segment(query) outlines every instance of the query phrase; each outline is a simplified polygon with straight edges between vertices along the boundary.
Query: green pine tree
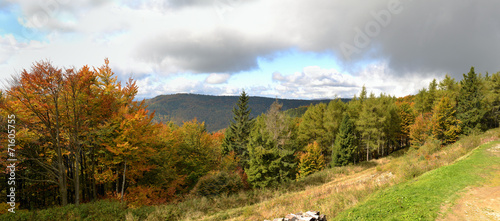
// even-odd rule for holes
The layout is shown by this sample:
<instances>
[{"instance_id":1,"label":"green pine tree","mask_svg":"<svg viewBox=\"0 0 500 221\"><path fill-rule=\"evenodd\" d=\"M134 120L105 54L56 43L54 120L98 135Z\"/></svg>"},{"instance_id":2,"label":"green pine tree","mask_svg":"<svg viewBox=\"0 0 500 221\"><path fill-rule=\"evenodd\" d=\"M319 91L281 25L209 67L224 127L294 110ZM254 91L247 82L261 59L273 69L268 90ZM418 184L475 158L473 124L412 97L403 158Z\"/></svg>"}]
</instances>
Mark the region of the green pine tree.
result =
<instances>
[{"instance_id":1,"label":"green pine tree","mask_svg":"<svg viewBox=\"0 0 500 221\"><path fill-rule=\"evenodd\" d=\"M249 136L252 129L253 124L253 120L250 116L251 110L248 105L249 97L243 90L236 105L232 111L234 115L229 127L226 131L224 140L222 144L222 150L223 154L227 154L233 150L240 159L240 163L242 167L247 168L248 154L247 146L249 141Z\"/></svg>"},{"instance_id":2,"label":"green pine tree","mask_svg":"<svg viewBox=\"0 0 500 221\"><path fill-rule=\"evenodd\" d=\"M248 177L248 181L255 187L263 187L274 186L279 183L294 179L296 172L295 152L297 148L294 142L293 121L281 111L281 104L276 102L271 105L270 110L256 119L255 124L250 134L248 167L245 171Z\"/></svg>"},{"instance_id":3,"label":"green pine tree","mask_svg":"<svg viewBox=\"0 0 500 221\"><path fill-rule=\"evenodd\" d=\"M500 71L486 78L486 86L484 89L485 99L487 103L487 112L485 118L488 128L494 128L499 127L500 117Z\"/></svg>"},{"instance_id":4,"label":"green pine tree","mask_svg":"<svg viewBox=\"0 0 500 221\"><path fill-rule=\"evenodd\" d=\"M457 117L461 122L461 127L464 133L467 134L471 133L474 130L478 130L482 129L481 121L482 121L484 115L484 111L482 107L483 99L484 97L482 93L481 87L481 83L480 79L474 71L474 67L471 67L470 71L467 75L463 74L464 79L460 82L461 84L460 92L459 92L457 100Z\"/></svg>"},{"instance_id":5,"label":"green pine tree","mask_svg":"<svg viewBox=\"0 0 500 221\"><path fill-rule=\"evenodd\" d=\"M350 119L349 114L344 114L340 127L339 132L335 141L334 149L332 152L332 166L343 166L347 165L351 162L353 162L354 153L356 149L355 142L355 134L354 123Z\"/></svg>"}]
</instances>

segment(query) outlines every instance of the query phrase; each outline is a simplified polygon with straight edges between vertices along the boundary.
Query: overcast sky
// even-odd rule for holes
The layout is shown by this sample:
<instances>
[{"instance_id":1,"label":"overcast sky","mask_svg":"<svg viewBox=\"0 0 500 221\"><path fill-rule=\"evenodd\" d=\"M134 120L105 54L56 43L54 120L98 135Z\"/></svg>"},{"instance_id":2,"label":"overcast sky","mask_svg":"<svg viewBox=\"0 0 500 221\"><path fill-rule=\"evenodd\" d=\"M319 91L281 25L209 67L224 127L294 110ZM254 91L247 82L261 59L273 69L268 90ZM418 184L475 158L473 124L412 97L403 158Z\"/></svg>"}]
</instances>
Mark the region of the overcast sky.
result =
<instances>
[{"instance_id":1,"label":"overcast sky","mask_svg":"<svg viewBox=\"0 0 500 221\"><path fill-rule=\"evenodd\" d=\"M2 82L28 68L36 61L49 60L56 66L64 68L81 67L86 64L97 67L103 64L105 58L109 58L111 67L121 81L131 77L137 80L140 98L151 98L160 94L193 93L216 95L238 95L243 88L252 96L311 99L340 97L349 98L358 93L364 84L369 91L399 96L414 94L434 78L441 80L446 73L459 80L473 65L480 74L500 72L500 0L437 0L433 1L387 0L178 0L121 1L93 0L82 1L58 0L35 1L29 0L0 0L0 78Z\"/></svg>"}]
</instances>

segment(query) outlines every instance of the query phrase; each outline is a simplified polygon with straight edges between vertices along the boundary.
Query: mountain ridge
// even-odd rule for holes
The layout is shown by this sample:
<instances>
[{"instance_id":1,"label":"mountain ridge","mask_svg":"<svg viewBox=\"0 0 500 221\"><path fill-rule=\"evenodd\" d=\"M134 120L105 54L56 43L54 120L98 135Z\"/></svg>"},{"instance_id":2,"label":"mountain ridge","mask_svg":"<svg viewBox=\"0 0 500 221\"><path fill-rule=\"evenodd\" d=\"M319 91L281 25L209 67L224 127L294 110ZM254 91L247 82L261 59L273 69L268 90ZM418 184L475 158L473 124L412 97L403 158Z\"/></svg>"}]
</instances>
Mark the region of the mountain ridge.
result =
<instances>
[{"instance_id":1,"label":"mountain ridge","mask_svg":"<svg viewBox=\"0 0 500 221\"><path fill-rule=\"evenodd\" d=\"M179 94L160 95L150 99L146 99L145 102L149 111L155 111L155 121L171 121L178 125L182 125L183 122L190 121L195 118L199 121L205 123L207 131L214 132L226 128L229 124L232 117L232 110L235 106L238 100L239 96L220 96L196 94L184 93L177 93ZM332 99L303 100L299 99L293 99L271 98L255 96L249 96L249 106L251 110L251 117L255 118L261 114L266 112L272 103L277 100L283 104L282 110L284 111L301 107L323 103L328 104ZM345 102L351 99L340 99Z\"/></svg>"}]
</instances>

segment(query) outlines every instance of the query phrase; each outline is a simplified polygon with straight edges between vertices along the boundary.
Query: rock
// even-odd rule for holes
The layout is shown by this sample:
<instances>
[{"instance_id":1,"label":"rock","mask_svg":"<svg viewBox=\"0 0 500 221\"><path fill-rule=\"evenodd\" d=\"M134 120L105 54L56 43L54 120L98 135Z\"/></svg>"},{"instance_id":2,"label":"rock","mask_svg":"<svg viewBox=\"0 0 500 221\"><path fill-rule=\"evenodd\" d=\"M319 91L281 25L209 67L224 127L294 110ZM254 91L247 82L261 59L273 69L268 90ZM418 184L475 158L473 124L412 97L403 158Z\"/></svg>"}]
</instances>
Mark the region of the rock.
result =
<instances>
[{"instance_id":1,"label":"rock","mask_svg":"<svg viewBox=\"0 0 500 221\"><path fill-rule=\"evenodd\" d=\"M286 218L279 218L272 220L275 221L327 221L327 220L325 215L321 215L320 212L316 211L308 211L304 213L289 214L284 217Z\"/></svg>"}]
</instances>

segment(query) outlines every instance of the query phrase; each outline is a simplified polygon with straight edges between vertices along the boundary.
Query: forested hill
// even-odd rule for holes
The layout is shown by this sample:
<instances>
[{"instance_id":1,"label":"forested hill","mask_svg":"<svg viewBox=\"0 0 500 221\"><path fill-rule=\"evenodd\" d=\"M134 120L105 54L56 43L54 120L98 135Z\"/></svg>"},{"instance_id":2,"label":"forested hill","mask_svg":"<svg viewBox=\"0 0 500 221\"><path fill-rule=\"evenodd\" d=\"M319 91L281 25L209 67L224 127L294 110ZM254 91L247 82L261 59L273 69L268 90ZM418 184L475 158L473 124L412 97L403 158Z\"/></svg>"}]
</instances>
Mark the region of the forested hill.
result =
<instances>
[{"instance_id":1,"label":"forested hill","mask_svg":"<svg viewBox=\"0 0 500 221\"><path fill-rule=\"evenodd\" d=\"M227 127L232 117L232 110L238 100L238 96L215 96L192 94L177 94L173 95L161 95L151 99L145 100L149 111L156 111L155 115L155 119L165 121L169 120L179 125L185 121L189 121L195 118L200 122L204 122L208 131L213 132ZM255 117L267 111L276 98L254 97L250 97L249 101L249 105L251 109L251 116ZM319 103L327 103L331 100L304 100L278 99L279 102L283 104L283 110L287 110ZM300 109L290 114L296 115L300 115ZM348 101L348 99L343 99L343 101Z\"/></svg>"}]
</instances>

